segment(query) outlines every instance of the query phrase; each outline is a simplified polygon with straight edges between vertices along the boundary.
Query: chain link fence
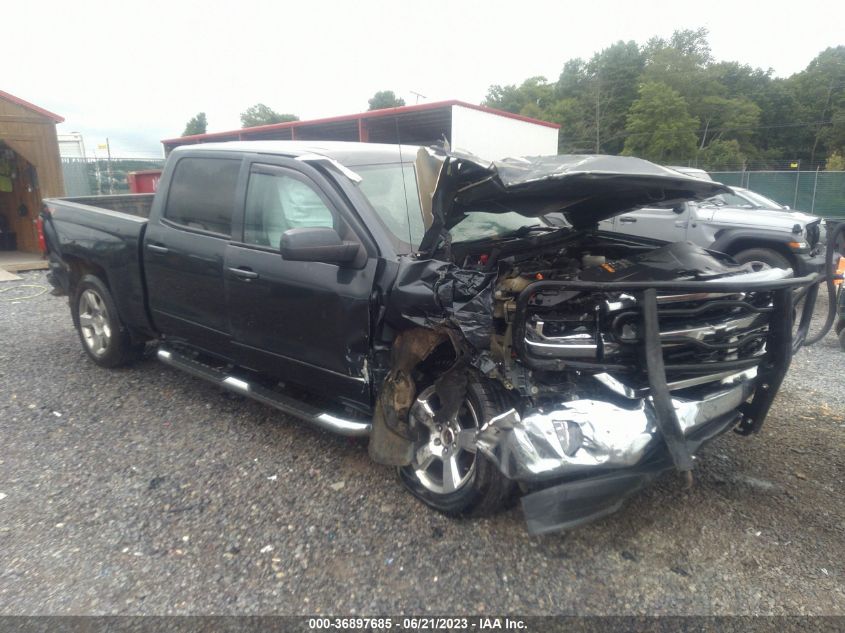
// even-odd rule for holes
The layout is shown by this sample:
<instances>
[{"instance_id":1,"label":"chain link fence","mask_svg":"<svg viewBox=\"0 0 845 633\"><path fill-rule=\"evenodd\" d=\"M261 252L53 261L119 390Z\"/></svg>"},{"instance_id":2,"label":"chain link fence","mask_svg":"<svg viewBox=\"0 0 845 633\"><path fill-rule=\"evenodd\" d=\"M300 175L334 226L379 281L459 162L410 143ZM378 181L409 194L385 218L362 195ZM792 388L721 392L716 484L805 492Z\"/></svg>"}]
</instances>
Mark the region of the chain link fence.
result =
<instances>
[{"instance_id":1,"label":"chain link fence","mask_svg":"<svg viewBox=\"0 0 845 633\"><path fill-rule=\"evenodd\" d=\"M743 187L759 193L793 209L809 212L823 217L840 218L845 217L845 171L817 171L791 170L789 171L713 171L709 172L713 179L728 185Z\"/></svg>"},{"instance_id":2,"label":"chain link fence","mask_svg":"<svg viewBox=\"0 0 845 633\"><path fill-rule=\"evenodd\" d=\"M65 186L65 194L70 197L80 196L130 193L127 175L130 172L163 168L165 159L112 158L111 160L103 159L62 158L62 164Z\"/></svg>"},{"instance_id":3,"label":"chain link fence","mask_svg":"<svg viewBox=\"0 0 845 633\"><path fill-rule=\"evenodd\" d=\"M791 208L808 212L824 217L845 218L845 171L826 171L819 169L811 171L805 170L713 171L709 172L713 179L731 186L740 186L759 193ZM165 159L114 158L110 160L100 159L62 158L66 196L79 196L129 193L128 172L163 168Z\"/></svg>"}]
</instances>

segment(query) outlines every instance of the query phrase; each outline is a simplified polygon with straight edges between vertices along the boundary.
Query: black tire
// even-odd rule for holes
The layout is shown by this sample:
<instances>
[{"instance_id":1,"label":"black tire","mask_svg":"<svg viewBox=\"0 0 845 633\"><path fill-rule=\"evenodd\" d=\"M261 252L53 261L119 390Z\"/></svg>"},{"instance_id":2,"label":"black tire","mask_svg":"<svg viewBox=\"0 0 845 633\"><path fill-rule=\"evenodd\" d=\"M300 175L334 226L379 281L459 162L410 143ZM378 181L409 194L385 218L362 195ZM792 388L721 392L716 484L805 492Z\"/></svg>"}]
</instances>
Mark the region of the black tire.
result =
<instances>
[{"instance_id":1,"label":"black tire","mask_svg":"<svg viewBox=\"0 0 845 633\"><path fill-rule=\"evenodd\" d=\"M844 329L839 332L838 337L840 347L844 352L845 350L845 329Z\"/></svg>"},{"instance_id":2,"label":"black tire","mask_svg":"<svg viewBox=\"0 0 845 633\"><path fill-rule=\"evenodd\" d=\"M480 452L476 451L474 455L474 462L466 482L452 492L434 492L422 482L414 466L400 467L399 473L402 483L413 495L432 508L450 516L485 516L497 513L508 506L516 489L516 483L505 477L493 463ZM478 426L509 408L496 385L488 380L470 377L467 392L467 404L475 410ZM468 406L465 402L462 411Z\"/></svg>"},{"instance_id":3,"label":"black tire","mask_svg":"<svg viewBox=\"0 0 845 633\"><path fill-rule=\"evenodd\" d=\"M123 366L138 360L143 352L144 344L133 341L129 331L120 320L114 300L107 286L95 275L85 275L77 285L71 301L71 309L74 323L84 350L91 360L101 367L112 368Z\"/></svg>"},{"instance_id":4,"label":"black tire","mask_svg":"<svg viewBox=\"0 0 845 633\"><path fill-rule=\"evenodd\" d=\"M773 268L795 268L785 256L774 250L766 248L752 248L737 253L733 257L738 263L745 264L743 263L757 262L765 264Z\"/></svg>"}]
</instances>

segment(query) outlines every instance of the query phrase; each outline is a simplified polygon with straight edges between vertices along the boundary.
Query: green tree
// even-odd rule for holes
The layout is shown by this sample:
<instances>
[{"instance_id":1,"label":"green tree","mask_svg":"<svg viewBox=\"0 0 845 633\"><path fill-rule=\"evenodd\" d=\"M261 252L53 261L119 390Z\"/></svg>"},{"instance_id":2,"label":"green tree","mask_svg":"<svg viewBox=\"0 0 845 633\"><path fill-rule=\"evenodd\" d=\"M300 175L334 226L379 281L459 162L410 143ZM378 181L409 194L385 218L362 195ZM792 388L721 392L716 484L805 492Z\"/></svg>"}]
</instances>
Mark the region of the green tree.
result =
<instances>
[{"instance_id":1,"label":"green tree","mask_svg":"<svg viewBox=\"0 0 845 633\"><path fill-rule=\"evenodd\" d=\"M484 105L560 123L559 151L617 153L636 145L629 128L632 105L642 97L638 87L649 83L667 86L685 101L687 115L694 120L695 147L700 159L724 162L730 160L753 162L755 167L778 167L787 159L810 163L836 152L845 156L845 46L832 47L821 52L804 70L787 78L775 78L771 69L754 68L736 61L714 61L706 29L677 30L668 38L653 37L640 47L634 42L617 42L586 60L579 58L567 60L556 82L550 84L544 77L530 77L520 84L490 85ZM690 131L689 118L660 125L661 130L677 125L680 130Z\"/></svg>"},{"instance_id":2,"label":"green tree","mask_svg":"<svg viewBox=\"0 0 845 633\"><path fill-rule=\"evenodd\" d=\"M187 136L201 134L205 134L207 130L207 120L205 112L201 112L189 120L181 136Z\"/></svg>"},{"instance_id":3,"label":"green tree","mask_svg":"<svg viewBox=\"0 0 845 633\"><path fill-rule=\"evenodd\" d=\"M699 153L699 165L705 169L714 171L737 170L742 169L746 159L741 150L739 141L733 139L728 140L715 140Z\"/></svg>"},{"instance_id":4,"label":"green tree","mask_svg":"<svg viewBox=\"0 0 845 633\"><path fill-rule=\"evenodd\" d=\"M728 98L745 97L755 101L763 97L771 85L773 69L764 70L756 68L733 61L724 61L708 64L707 69L707 74L724 88L724 96Z\"/></svg>"},{"instance_id":5,"label":"green tree","mask_svg":"<svg viewBox=\"0 0 845 633\"><path fill-rule=\"evenodd\" d=\"M828 158L825 165L825 171L845 171L845 156L837 152L833 152Z\"/></svg>"},{"instance_id":6,"label":"green tree","mask_svg":"<svg viewBox=\"0 0 845 633\"><path fill-rule=\"evenodd\" d=\"M656 82L663 83L675 90L687 101L691 114L699 118L703 118L698 109L702 99L708 95L722 95L725 89L708 71L708 65L713 59L706 39L707 33L706 29L675 31L669 41L654 37L644 46L645 67L641 80L645 82Z\"/></svg>"},{"instance_id":7,"label":"green tree","mask_svg":"<svg viewBox=\"0 0 845 633\"><path fill-rule=\"evenodd\" d=\"M759 158L766 162L779 163L785 157L808 158L798 149L805 145L806 129L800 126L803 116L800 112L791 79L774 78L753 100L761 109L759 125L752 139L754 146L758 149Z\"/></svg>"},{"instance_id":8,"label":"green tree","mask_svg":"<svg viewBox=\"0 0 845 633\"><path fill-rule=\"evenodd\" d=\"M845 103L843 103L832 112L830 120L830 126L825 129L823 139L828 149L832 152L841 154L845 153Z\"/></svg>"},{"instance_id":9,"label":"green tree","mask_svg":"<svg viewBox=\"0 0 845 633\"><path fill-rule=\"evenodd\" d=\"M403 98L397 97L393 91L389 90L375 92L377 93L368 101L369 106L368 109L370 111L389 108L405 106L406 104Z\"/></svg>"},{"instance_id":10,"label":"green tree","mask_svg":"<svg viewBox=\"0 0 845 633\"><path fill-rule=\"evenodd\" d=\"M800 158L807 158L813 163L818 155L827 155L832 148L827 145L838 135L833 123L838 119L837 114L845 110L845 45L826 49L813 59L805 70L789 79L798 105L796 119L806 124L802 127L804 134L800 140L805 154ZM845 117L840 120L845 125Z\"/></svg>"},{"instance_id":11,"label":"green tree","mask_svg":"<svg viewBox=\"0 0 845 633\"><path fill-rule=\"evenodd\" d=\"M241 123L243 128L253 127L263 125L294 121L298 121L299 117L293 114L284 113L279 113L262 103L259 103L248 108L240 114Z\"/></svg>"},{"instance_id":12,"label":"green tree","mask_svg":"<svg viewBox=\"0 0 845 633\"><path fill-rule=\"evenodd\" d=\"M555 86L555 95L559 102L547 109L553 120L576 133L570 138L561 137L561 148L565 151L588 151L596 153L618 153L623 147L627 112L638 94L639 78L644 68L644 58L636 43L619 41L595 54L587 63L580 59L567 60Z\"/></svg>"},{"instance_id":13,"label":"green tree","mask_svg":"<svg viewBox=\"0 0 845 633\"><path fill-rule=\"evenodd\" d=\"M690 115L686 101L678 92L665 84L650 81L640 86L638 99L632 104L627 117L626 138L622 154L627 155L634 155L657 162L668 163L683 161L695 155L697 120Z\"/></svg>"},{"instance_id":14,"label":"green tree","mask_svg":"<svg viewBox=\"0 0 845 633\"><path fill-rule=\"evenodd\" d=\"M644 69L644 58L636 43L620 41L593 56L586 66L586 72L591 84L588 99L593 110L593 126L595 134L595 152L619 153L623 148L627 114L633 102L637 99L640 77Z\"/></svg>"},{"instance_id":15,"label":"green tree","mask_svg":"<svg viewBox=\"0 0 845 633\"><path fill-rule=\"evenodd\" d=\"M703 97L698 109L702 118L701 122L700 146L703 150L708 141L724 139L735 139L739 141L750 142L749 140L756 130L759 123L761 109L749 99L741 97L733 99L712 95Z\"/></svg>"},{"instance_id":16,"label":"green tree","mask_svg":"<svg viewBox=\"0 0 845 633\"><path fill-rule=\"evenodd\" d=\"M713 62L713 58L710 46L707 38L709 34L707 28L702 27L694 30L687 29L674 31L669 42L669 46L678 51L687 58L695 62L699 67L703 67Z\"/></svg>"},{"instance_id":17,"label":"green tree","mask_svg":"<svg viewBox=\"0 0 845 633\"><path fill-rule=\"evenodd\" d=\"M483 103L487 106L527 116L535 116L545 113L554 104L555 98L553 85L549 84L546 78L542 76L537 76L526 79L520 86L512 85L494 85L490 87ZM531 113L524 112L527 108Z\"/></svg>"}]
</instances>

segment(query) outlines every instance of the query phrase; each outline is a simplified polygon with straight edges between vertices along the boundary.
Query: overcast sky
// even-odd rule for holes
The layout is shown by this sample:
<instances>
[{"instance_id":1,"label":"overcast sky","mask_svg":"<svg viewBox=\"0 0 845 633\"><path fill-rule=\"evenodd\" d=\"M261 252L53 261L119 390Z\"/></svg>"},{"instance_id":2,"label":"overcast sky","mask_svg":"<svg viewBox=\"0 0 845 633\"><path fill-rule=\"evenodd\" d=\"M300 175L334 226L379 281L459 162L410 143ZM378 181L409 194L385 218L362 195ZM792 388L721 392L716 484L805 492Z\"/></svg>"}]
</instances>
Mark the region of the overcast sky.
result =
<instances>
[{"instance_id":1,"label":"overcast sky","mask_svg":"<svg viewBox=\"0 0 845 633\"><path fill-rule=\"evenodd\" d=\"M480 103L491 84L518 83L529 76L543 75L554 81L568 58L587 57L620 39L643 43L653 35L668 37L675 29L708 27L714 57L772 69L777 76L787 76L803 69L824 48L845 43L845 2L808 0L780 4L717 0L656 2L630 0L617 2L441 1L414 2L363 0L298 2L139 0L133 2L47 1L5 2L2 10L4 59L0 88L67 118L59 132L81 131L89 151L109 136L114 155L161 155L160 139L180 135L188 119L201 110L207 113L210 132L240 127L239 112L260 101L278 111L294 113L304 119L363 111L374 92L390 88L411 104L417 101L412 91L425 95L428 101L451 99Z\"/></svg>"}]
</instances>

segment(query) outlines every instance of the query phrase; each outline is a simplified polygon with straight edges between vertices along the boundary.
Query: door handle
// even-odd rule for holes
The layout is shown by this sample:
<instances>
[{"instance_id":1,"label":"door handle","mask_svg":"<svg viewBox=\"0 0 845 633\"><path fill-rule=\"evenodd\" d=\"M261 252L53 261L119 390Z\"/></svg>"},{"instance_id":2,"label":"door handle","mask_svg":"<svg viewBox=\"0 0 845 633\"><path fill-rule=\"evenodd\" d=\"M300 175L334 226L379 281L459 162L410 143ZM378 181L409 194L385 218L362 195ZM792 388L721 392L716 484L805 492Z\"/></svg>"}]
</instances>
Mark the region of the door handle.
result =
<instances>
[{"instance_id":1,"label":"door handle","mask_svg":"<svg viewBox=\"0 0 845 633\"><path fill-rule=\"evenodd\" d=\"M676 221L675 224L676 227L681 228L687 228L688 224L688 222L686 221Z\"/></svg>"},{"instance_id":2,"label":"door handle","mask_svg":"<svg viewBox=\"0 0 845 633\"><path fill-rule=\"evenodd\" d=\"M246 280L255 279L259 278L259 274L250 269L245 267L241 268L229 267L229 271L236 276L237 276Z\"/></svg>"},{"instance_id":3,"label":"door handle","mask_svg":"<svg viewBox=\"0 0 845 633\"><path fill-rule=\"evenodd\" d=\"M637 222L637 219L629 216L624 216L620 218L620 222L623 223L633 223Z\"/></svg>"},{"instance_id":4,"label":"door handle","mask_svg":"<svg viewBox=\"0 0 845 633\"><path fill-rule=\"evenodd\" d=\"M169 252L169 249L163 246L158 245L149 243L151 244L147 244L147 249L151 251L156 253L160 253L164 254Z\"/></svg>"}]
</instances>

